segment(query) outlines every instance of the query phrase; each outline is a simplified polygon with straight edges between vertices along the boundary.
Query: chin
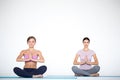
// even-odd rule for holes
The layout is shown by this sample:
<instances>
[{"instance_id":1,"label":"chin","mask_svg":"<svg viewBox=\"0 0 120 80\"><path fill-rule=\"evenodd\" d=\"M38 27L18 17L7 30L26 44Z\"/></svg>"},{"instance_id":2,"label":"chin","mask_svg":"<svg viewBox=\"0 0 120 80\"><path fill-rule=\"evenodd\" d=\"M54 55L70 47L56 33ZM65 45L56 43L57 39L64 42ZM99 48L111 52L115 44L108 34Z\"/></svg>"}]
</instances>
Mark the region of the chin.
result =
<instances>
[{"instance_id":1,"label":"chin","mask_svg":"<svg viewBox=\"0 0 120 80\"><path fill-rule=\"evenodd\" d=\"M85 46L85 48L88 48L88 46Z\"/></svg>"},{"instance_id":2,"label":"chin","mask_svg":"<svg viewBox=\"0 0 120 80\"><path fill-rule=\"evenodd\" d=\"M28 47L31 48L35 48L33 47Z\"/></svg>"}]
</instances>

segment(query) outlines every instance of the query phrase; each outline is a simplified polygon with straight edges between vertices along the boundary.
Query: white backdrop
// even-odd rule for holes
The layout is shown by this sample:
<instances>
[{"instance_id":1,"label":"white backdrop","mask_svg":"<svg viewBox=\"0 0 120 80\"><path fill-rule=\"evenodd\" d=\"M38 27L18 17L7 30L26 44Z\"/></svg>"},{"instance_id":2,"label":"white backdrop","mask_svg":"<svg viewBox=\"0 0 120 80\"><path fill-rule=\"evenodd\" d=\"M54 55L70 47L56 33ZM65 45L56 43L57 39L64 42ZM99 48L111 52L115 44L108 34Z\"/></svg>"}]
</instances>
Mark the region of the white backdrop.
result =
<instances>
[{"instance_id":1,"label":"white backdrop","mask_svg":"<svg viewBox=\"0 0 120 80\"><path fill-rule=\"evenodd\" d=\"M16 66L23 68L24 63L20 62L20 63L16 62L16 58L21 50L29 48L28 47L26 41L27 37L32 35L36 37L37 39L37 43L35 47L37 49L41 50L42 53L45 58L46 61L44 65L47 65L48 69L45 75L73 75L73 71L72 73L71 68L73 65L73 60L77 51L83 48L82 41L83 38L87 36L91 39L90 49L94 50L96 53L98 57L101 68L100 72L100 75L111 76L109 75L116 76L120 75L120 61L119 63L120 55L120 35L119 37L120 31L120 0L0 0L0 37L1 35L0 42L0 76L7 75L15 75L13 72L13 68ZM38 66L43 65L38 63Z\"/></svg>"}]
</instances>

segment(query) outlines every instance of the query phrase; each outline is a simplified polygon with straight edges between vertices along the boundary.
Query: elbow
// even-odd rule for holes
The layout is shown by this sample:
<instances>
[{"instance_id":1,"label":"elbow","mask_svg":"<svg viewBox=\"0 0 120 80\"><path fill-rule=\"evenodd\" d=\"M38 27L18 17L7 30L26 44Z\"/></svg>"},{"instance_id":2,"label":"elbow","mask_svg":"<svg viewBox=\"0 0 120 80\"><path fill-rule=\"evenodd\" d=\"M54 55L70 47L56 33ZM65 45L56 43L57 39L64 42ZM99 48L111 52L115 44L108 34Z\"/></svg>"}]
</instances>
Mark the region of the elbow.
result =
<instances>
[{"instance_id":1,"label":"elbow","mask_svg":"<svg viewBox=\"0 0 120 80\"><path fill-rule=\"evenodd\" d=\"M99 65L99 62L98 59L96 65Z\"/></svg>"},{"instance_id":2,"label":"elbow","mask_svg":"<svg viewBox=\"0 0 120 80\"><path fill-rule=\"evenodd\" d=\"M98 61L96 65L99 65L99 63Z\"/></svg>"},{"instance_id":3,"label":"elbow","mask_svg":"<svg viewBox=\"0 0 120 80\"><path fill-rule=\"evenodd\" d=\"M75 61L74 60L73 65L77 65Z\"/></svg>"},{"instance_id":4,"label":"elbow","mask_svg":"<svg viewBox=\"0 0 120 80\"><path fill-rule=\"evenodd\" d=\"M95 62L95 65L99 65L99 62Z\"/></svg>"},{"instance_id":5,"label":"elbow","mask_svg":"<svg viewBox=\"0 0 120 80\"><path fill-rule=\"evenodd\" d=\"M40 60L41 63L44 63L46 61L44 60Z\"/></svg>"},{"instance_id":6,"label":"elbow","mask_svg":"<svg viewBox=\"0 0 120 80\"><path fill-rule=\"evenodd\" d=\"M16 59L16 62L22 62L24 60L22 59Z\"/></svg>"},{"instance_id":7,"label":"elbow","mask_svg":"<svg viewBox=\"0 0 120 80\"><path fill-rule=\"evenodd\" d=\"M16 60L16 62L22 62L20 60Z\"/></svg>"},{"instance_id":8,"label":"elbow","mask_svg":"<svg viewBox=\"0 0 120 80\"><path fill-rule=\"evenodd\" d=\"M16 62L19 62L18 58L17 60L16 58Z\"/></svg>"}]
</instances>

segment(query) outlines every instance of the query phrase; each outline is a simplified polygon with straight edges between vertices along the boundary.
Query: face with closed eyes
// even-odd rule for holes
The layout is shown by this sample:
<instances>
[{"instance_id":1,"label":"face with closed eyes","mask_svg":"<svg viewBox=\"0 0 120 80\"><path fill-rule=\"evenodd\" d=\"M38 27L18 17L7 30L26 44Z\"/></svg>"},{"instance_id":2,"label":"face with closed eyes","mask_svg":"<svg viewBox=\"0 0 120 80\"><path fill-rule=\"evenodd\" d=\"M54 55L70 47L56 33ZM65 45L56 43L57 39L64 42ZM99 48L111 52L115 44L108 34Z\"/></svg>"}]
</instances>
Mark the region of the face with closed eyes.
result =
<instances>
[{"instance_id":1,"label":"face with closed eyes","mask_svg":"<svg viewBox=\"0 0 120 80\"><path fill-rule=\"evenodd\" d=\"M36 42L32 37L31 39L29 39L27 43L29 47L30 48L34 48L34 46Z\"/></svg>"},{"instance_id":2,"label":"face with closed eyes","mask_svg":"<svg viewBox=\"0 0 120 80\"><path fill-rule=\"evenodd\" d=\"M84 40L83 43L84 47L87 48L88 48L90 42L88 41L90 40Z\"/></svg>"}]
</instances>

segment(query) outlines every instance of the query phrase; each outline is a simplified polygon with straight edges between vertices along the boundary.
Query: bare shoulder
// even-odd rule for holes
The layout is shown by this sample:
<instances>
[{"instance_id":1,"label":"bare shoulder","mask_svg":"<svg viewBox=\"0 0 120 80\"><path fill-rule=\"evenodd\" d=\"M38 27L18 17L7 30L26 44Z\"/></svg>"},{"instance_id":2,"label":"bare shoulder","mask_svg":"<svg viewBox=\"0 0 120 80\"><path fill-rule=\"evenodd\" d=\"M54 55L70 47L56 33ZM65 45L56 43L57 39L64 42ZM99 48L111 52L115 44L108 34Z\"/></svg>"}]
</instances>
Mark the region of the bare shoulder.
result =
<instances>
[{"instance_id":1,"label":"bare shoulder","mask_svg":"<svg viewBox=\"0 0 120 80\"><path fill-rule=\"evenodd\" d=\"M39 50L35 50L37 54L41 54L40 55L43 53Z\"/></svg>"},{"instance_id":2,"label":"bare shoulder","mask_svg":"<svg viewBox=\"0 0 120 80\"><path fill-rule=\"evenodd\" d=\"M25 49L27 50L23 50L19 53L23 54L27 52L29 50Z\"/></svg>"}]
</instances>

